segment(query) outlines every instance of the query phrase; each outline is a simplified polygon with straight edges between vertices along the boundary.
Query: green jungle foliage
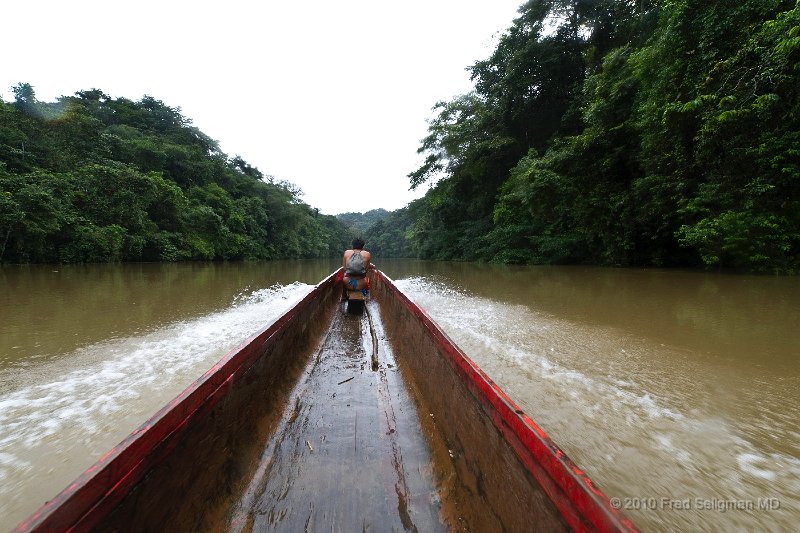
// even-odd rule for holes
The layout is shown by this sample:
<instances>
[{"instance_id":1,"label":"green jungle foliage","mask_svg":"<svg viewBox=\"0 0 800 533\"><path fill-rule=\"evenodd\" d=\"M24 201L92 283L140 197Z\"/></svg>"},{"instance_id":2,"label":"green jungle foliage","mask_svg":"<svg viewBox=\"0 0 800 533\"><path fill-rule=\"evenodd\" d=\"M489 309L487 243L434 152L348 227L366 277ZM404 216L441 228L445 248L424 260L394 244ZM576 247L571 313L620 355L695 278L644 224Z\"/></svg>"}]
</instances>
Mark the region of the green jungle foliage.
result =
<instances>
[{"instance_id":1,"label":"green jungle foliage","mask_svg":"<svg viewBox=\"0 0 800 533\"><path fill-rule=\"evenodd\" d=\"M239 157L230 158L220 151L218 144L196 128L178 110L148 96L136 102L124 98L112 99L98 90L82 91L53 103L38 102L29 83L14 86L15 102L0 102L0 262L91 262L298 258L337 256L346 248L348 228L333 216L323 216L299 200L300 192L294 185L267 177Z\"/></svg>"},{"instance_id":2,"label":"green jungle foliage","mask_svg":"<svg viewBox=\"0 0 800 533\"><path fill-rule=\"evenodd\" d=\"M491 56L470 66L474 91L437 104L428 135L420 144L425 163L409 175L412 187L433 183L424 198L393 214L367 231L369 245L386 254L412 255L424 258L529 263L585 263L611 265L700 266L770 272L796 272L800 267L800 5L794 0L743 0L736 2L709 2L697 0L531 0L520 6L518 18L501 37Z\"/></svg>"},{"instance_id":3,"label":"green jungle foliage","mask_svg":"<svg viewBox=\"0 0 800 533\"><path fill-rule=\"evenodd\" d=\"M390 214L386 209L378 208L363 213L357 212L350 212L338 214L335 217L351 228L351 232L356 236L363 236L369 227L377 222L386 218Z\"/></svg>"},{"instance_id":4,"label":"green jungle foliage","mask_svg":"<svg viewBox=\"0 0 800 533\"><path fill-rule=\"evenodd\" d=\"M404 208L388 213L386 217L373 224L364 234L367 249L377 258L390 257L417 257L422 255L414 245L421 240L416 238L413 232L415 221L420 220L424 217L426 206L422 198L412 202Z\"/></svg>"}]
</instances>

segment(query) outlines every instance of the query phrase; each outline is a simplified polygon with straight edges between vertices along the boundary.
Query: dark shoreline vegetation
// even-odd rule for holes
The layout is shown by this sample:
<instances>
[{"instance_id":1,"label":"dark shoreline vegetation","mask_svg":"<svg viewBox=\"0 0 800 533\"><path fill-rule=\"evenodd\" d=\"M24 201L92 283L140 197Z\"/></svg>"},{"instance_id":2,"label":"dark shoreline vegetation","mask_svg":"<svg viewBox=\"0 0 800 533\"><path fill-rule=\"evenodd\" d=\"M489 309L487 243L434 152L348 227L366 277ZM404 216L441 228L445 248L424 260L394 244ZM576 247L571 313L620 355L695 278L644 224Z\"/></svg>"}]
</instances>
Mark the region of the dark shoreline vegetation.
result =
<instances>
[{"instance_id":1,"label":"dark shoreline vegetation","mask_svg":"<svg viewBox=\"0 0 800 533\"><path fill-rule=\"evenodd\" d=\"M469 67L475 89L438 105L420 150L425 162L409 175L411 187L432 183L424 197L399 210L323 216L300 200L296 186L267 177L239 157L230 158L176 109L148 96L136 102L122 98L112 99L94 88L51 103L38 102L30 84L15 86L13 103L0 102L0 263L261 259L337 256L354 234L363 235L375 256L490 262L708 268L755 272L796 273L800 270L800 4L793 0L744 0L724 7L697 0L532 0L523 4L513 25L501 35L491 56Z\"/></svg>"}]
</instances>

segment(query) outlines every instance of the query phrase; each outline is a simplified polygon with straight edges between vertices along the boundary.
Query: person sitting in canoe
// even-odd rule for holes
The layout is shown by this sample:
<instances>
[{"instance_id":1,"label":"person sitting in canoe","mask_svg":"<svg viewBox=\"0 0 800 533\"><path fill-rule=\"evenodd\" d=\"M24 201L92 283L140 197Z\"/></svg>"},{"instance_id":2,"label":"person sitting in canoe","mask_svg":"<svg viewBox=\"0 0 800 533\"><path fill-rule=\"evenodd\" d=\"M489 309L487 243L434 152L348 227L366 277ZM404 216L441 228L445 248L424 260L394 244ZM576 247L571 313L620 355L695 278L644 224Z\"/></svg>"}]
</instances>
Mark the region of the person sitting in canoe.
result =
<instances>
[{"instance_id":1,"label":"person sitting in canoe","mask_svg":"<svg viewBox=\"0 0 800 533\"><path fill-rule=\"evenodd\" d=\"M367 271L375 267L370 263L371 257L370 252L363 249L365 244L363 240L357 238L352 241L352 249L346 250L343 255L344 279L345 289L355 291L369 289L369 281L366 275Z\"/></svg>"}]
</instances>

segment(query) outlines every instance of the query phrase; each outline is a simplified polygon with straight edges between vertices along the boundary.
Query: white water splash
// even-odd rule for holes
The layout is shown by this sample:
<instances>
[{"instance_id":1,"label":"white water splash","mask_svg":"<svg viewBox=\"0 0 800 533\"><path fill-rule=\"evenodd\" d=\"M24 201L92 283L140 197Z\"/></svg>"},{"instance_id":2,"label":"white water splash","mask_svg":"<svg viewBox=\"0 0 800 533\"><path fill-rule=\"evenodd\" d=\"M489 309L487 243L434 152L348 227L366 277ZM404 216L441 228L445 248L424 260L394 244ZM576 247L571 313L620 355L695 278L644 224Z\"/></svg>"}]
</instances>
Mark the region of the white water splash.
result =
<instances>
[{"instance_id":1,"label":"white water splash","mask_svg":"<svg viewBox=\"0 0 800 533\"><path fill-rule=\"evenodd\" d=\"M800 491L800 459L783 450L765 449L762 440L753 436L765 430L764 424L752 416L737 418L735 411L719 410L718 391L707 388L715 383L714 368L696 360L695 354L630 336L625 331L567 320L537 311L534 306L513 305L472 294L432 278L417 277L396 281L402 290L420 304L457 344L537 422L611 496L635 498L754 500L764 497L776 497L784 507L757 515L693 511L678 513L662 509L634 516L641 526L656 530L692 529L703 523L714 523L728 530L779 529L797 512L795 495ZM780 401L780 393L764 390L760 402L778 405L777 415L790 416L791 405ZM772 431L782 431L774 440L792 445L799 437L792 422ZM729 406L738 399L732 391L722 391L732 395Z\"/></svg>"},{"instance_id":2,"label":"white water splash","mask_svg":"<svg viewBox=\"0 0 800 533\"><path fill-rule=\"evenodd\" d=\"M606 351L607 345L600 343L579 346L577 326L537 313L522 305L509 305L489 299L473 296L444 285L421 278L398 280L397 285L430 311L444 329L455 337L459 345L470 348L467 354L485 361L489 359L501 359L509 364L535 374L538 379L551 381L560 389L573 393L573 399L591 401L583 406L588 413L618 407L621 403L629 408L629 423L634 424L646 419L663 418L681 419L684 415L633 382L620 380L616 376L599 373L590 374L578 366L574 356L576 352L592 353ZM559 334L569 327L573 329L572 338L565 338ZM599 400L607 405L598 405Z\"/></svg>"},{"instance_id":3,"label":"white water splash","mask_svg":"<svg viewBox=\"0 0 800 533\"><path fill-rule=\"evenodd\" d=\"M60 490L105 452L117 443L200 376L228 351L277 318L314 288L307 284L295 283L284 286L278 285L235 298L231 307L226 310L168 326L141 336L115 340L86 347L32 372L30 378L0 398L0 524L14 524Z\"/></svg>"}]
</instances>

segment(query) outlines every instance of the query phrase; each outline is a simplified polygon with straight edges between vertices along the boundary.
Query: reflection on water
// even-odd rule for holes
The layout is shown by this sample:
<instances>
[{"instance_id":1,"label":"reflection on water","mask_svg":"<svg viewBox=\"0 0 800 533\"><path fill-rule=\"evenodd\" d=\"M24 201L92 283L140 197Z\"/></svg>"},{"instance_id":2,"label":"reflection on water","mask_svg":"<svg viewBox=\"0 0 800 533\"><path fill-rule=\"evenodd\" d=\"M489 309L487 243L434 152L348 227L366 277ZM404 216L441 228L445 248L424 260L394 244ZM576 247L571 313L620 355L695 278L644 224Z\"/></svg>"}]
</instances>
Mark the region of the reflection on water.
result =
<instances>
[{"instance_id":1,"label":"reflection on water","mask_svg":"<svg viewBox=\"0 0 800 533\"><path fill-rule=\"evenodd\" d=\"M645 530L792 530L800 520L797 498L800 488L800 279L694 273L690 272L569 267L526 267L383 260L377 265L402 286L500 386L504 388L611 497L619 497L628 514ZM337 260L299 262L1 267L0 280L0 524L14 524L45 501L213 364L223 353L279 315L339 265ZM756 509L730 509L753 504Z\"/></svg>"},{"instance_id":2,"label":"reflection on water","mask_svg":"<svg viewBox=\"0 0 800 533\"><path fill-rule=\"evenodd\" d=\"M432 263L396 264L381 265L499 385L504 388L611 497L619 497L628 514L645 530L792 530L800 518L797 495L800 491L800 337L800 283L797 279L710 275L704 273L586 268L520 267Z\"/></svg>"}]
</instances>

